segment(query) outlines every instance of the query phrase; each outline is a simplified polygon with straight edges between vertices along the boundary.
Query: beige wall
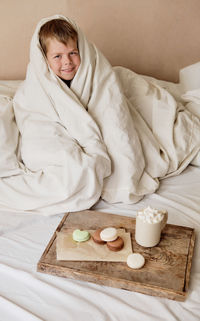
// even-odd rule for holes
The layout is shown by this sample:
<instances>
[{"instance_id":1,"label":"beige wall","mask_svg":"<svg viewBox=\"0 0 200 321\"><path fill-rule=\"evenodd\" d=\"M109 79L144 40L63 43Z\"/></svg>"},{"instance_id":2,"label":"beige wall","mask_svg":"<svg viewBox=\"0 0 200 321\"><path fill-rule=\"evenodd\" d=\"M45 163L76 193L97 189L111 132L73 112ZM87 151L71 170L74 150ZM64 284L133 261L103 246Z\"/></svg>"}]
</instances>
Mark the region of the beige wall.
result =
<instances>
[{"instance_id":1,"label":"beige wall","mask_svg":"<svg viewBox=\"0 0 200 321\"><path fill-rule=\"evenodd\" d=\"M62 14L74 19L85 32L89 40L95 43L102 51L113 65L122 65L132 69L137 72L157 77L163 79L177 81L179 69L200 60L200 0L0 0L0 42L1 46L0 55L0 79L24 79L29 56L29 43L35 27L38 21L43 17L58 13Z\"/></svg>"}]
</instances>

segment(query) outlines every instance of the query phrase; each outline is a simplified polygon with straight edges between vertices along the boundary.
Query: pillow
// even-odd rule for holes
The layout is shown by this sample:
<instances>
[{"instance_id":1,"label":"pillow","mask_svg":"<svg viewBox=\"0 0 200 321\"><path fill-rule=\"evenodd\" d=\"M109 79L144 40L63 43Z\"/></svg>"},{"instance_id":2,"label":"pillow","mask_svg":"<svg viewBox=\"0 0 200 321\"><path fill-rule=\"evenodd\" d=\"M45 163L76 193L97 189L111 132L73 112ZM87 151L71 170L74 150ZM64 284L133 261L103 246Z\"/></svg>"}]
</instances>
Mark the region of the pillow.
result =
<instances>
[{"instance_id":1,"label":"pillow","mask_svg":"<svg viewBox=\"0 0 200 321\"><path fill-rule=\"evenodd\" d=\"M0 96L3 95L3 96L7 96L11 98L15 95L15 93L19 86L22 82L21 80L0 80Z\"/></svg>"},{"instance_id":2,"label":"pillow","mask_svg":"<svg viewBox=\"0 0 200 321\"><path fill-rule=\"evenodd\" d=\"M1 89L0 94L0 178L16 174L19 172L19 165L16 154L17 150L18 143L19 137L19 132L15 120L12 103L12 98L3 94Z\"/></svg>"}]
</instances>

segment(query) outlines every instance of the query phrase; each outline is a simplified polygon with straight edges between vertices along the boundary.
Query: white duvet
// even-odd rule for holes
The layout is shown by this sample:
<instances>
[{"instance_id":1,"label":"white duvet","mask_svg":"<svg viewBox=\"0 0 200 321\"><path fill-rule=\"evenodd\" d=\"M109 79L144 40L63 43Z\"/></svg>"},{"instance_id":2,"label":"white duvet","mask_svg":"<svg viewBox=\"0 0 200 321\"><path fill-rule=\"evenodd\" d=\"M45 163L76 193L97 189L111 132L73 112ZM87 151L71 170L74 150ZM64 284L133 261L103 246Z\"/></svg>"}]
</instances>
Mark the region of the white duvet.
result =
<instances>
[{"instance_id":1,"label":"white duvet","mask_svg":"<svg viewBox=\"0 0 200 321\"><path fill-rule=\"evenodd\" d=\"M41 51L38 39L38 33L41 26L48 20L55 18L67 19L59 15L43 19L37 26L31 42L30 60L25 81L21 83L12 101L13 93L3 86L0 87L0 130L2 139L0 143L0 208L18 211L29 211L42 213L46 215L68 211L75 211L89 208L97 202L100 197L110 203L122 202L128 204L137 202L145 195L155 192L158 188L160 179L177 174L184 170L197 154L200 148L200 124L199 117L187 109L181 100L177 100L166 90L154 82L121 67L112 68L108 62L95 46L89 43L78 27L71 21L78 33L78 41L81 60L81 64L69 88L51 71Z\"/></svg>"}]
</instances>

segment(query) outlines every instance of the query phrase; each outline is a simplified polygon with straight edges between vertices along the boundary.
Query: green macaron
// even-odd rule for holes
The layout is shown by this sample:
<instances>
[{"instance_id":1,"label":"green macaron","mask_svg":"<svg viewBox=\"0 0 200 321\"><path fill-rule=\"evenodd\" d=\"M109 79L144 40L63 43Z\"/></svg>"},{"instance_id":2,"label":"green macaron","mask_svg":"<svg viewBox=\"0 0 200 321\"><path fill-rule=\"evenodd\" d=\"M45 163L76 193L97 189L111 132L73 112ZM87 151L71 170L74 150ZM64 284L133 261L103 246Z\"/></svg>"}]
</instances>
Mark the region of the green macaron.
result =
<instances>
[{"instance_id":1,"label":"green macaron","mask_svg":"<svg viewBox=\"0 0 200 321\"><path fill-rule=\"evenodd\" d=\"M77 242L84 242L90 239L90 233L88 231L84 230L77 229L73 231L73 240Z\"/></svg>"}]
</instances>

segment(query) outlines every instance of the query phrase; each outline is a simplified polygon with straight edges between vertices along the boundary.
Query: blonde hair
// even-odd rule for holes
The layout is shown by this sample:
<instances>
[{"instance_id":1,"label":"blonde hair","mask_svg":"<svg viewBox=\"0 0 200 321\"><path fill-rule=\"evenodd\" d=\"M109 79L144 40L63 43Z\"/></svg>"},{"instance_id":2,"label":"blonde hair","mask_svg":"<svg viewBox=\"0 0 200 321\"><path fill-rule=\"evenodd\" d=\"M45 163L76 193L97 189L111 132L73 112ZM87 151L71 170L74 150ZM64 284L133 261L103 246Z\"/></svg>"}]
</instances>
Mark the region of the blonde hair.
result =
<instances>
[{"instance_id":1,"label":"blonde hair","mask_svg":"<svg viewBox=\"0 0 200 321\"><path fill-rule=\"evenodd\" d=\"M66 45L69 39L78 40L78 34L77 32L71 24L65 20L61 19L53 19L44 24L41 28L39 32L39 38L40 44L46 56L47 52L47 42L49 38L55 38L60 42L61 42Z\"/></svg>"}]
</instances>

